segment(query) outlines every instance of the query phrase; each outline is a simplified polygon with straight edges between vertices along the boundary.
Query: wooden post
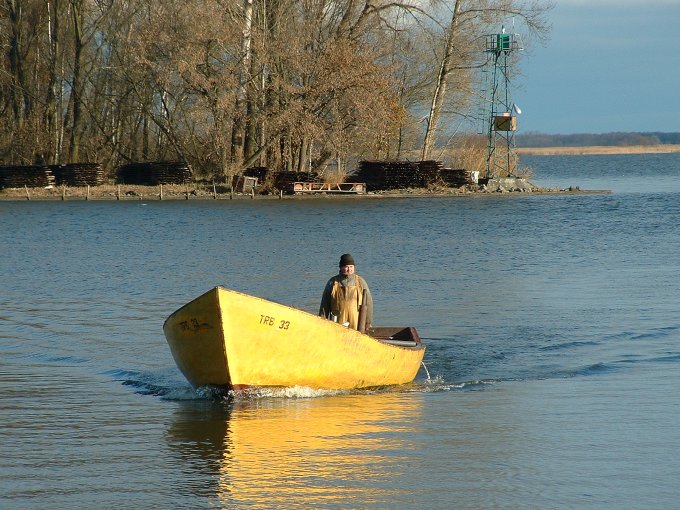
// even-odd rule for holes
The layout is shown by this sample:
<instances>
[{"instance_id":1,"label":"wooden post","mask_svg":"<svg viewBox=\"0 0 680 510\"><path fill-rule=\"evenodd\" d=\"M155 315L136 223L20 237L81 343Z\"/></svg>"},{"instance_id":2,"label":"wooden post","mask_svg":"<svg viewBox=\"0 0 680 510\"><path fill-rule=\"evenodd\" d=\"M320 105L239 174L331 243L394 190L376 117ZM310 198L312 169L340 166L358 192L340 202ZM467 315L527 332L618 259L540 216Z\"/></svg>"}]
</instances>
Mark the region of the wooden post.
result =
<instances>
[{"instance_id":1,"label":"wooden post","mask_svg":"<svg viewBox=\"0 0 680 510\"><path fill-rule=\"evenodd\" d=\"M230 186L230 199L233 199L233 186L234 185Z\"/></svg>"},{"instance_id":2,"label":"wooden post","mask_svg":"<svg viewBox=\"0 0 680 510\"><path fill-rule=\"evenodd\" d=\"M160 191L159 198L162 202L163 198L163 185L164 184L160 183Z\"/></svg>"},{"instance_id":3,"label":"wooden post","mask_svg":"<svg viewBox=\"0 0 680 510\"><path fill-rule=\"evenodd\" d=\"M117 187L116 198L118 200L120 200L120 183Z\"/></svg>"},{"instance_id":4,"label":"wooden post","mask_svg":"<svg viewBox=\"0 0 680 510\"><path fill-rule=\"evenodd\" d=\"M215 181L213 179L212 183L213 187L213 198L216 199L217 199L217 197Z\"/></svg>"},{"instance_id":5,"label":"wooden post","mask_svg":"<svg viewBox=\"0 0 680 510\"><path fill-rule=\"evenodd\" d=\"M62 201L66 200L65 199L66 191L66 186L64 185L62 185Z\"/></svg>"},{"instance_id":6,"label":"wooden post","mask_svg":"<svg viewBox=\"0 0 680 510\"><path fill-rule=\"evenodd\" d=\"M251 188L251 199L254 199L254 188Z\"/></svg>"},{"instance_id":7,"label":"wooden post","mask_svg":"<svg viewBox=\"0 0 680 510\"><path fill-rule=\"evenodd\" d=\"M29 192L27 185L25 185L25 190L27 198L27 200L31 200Z\"/></svg>"},{"instance_id":8,"label":"wooden post","mask_svg":"<svg viewBox=\"0 0 680 510\"><path fill-rule=\"evenodd\" d=\"M90 186L91 185L87 184L86 193L86 200L89 200L90 198Z\"/></svg>"},{"instance_id":9,"label":"wooden post","mask_svg":"<svg viewBox=\"0 0 680 510\"><path fill-rule=\"evenodd\" d=\"M283 197L283 190L281 190L279 191L280 197L281 200Z\"/></svg>"}]
</instances>

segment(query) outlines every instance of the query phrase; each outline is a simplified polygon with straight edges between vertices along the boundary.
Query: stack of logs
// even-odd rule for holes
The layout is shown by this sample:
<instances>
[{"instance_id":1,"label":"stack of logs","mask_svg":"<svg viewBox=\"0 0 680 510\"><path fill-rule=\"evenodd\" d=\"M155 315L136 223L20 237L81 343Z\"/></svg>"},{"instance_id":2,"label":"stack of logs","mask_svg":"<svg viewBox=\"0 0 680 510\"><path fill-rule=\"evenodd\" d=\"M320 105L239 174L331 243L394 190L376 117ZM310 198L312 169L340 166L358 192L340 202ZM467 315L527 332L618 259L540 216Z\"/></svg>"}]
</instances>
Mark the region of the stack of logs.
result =
<instances>
[{"instance_id":1,"label":"stack of logs","mask_svg":"<svg viewBox=\"0 0 680 510\"><path fill-rule=\"evenodd\" d=\"M192 171L190 166L185 162L179 162L161 161L160 162L132 163L123 165L118 168L116 182L123 184L148 185L171 184L181 184L190 181L192 177Z\"/></svg>"},{"instance_id":2,"label":"stack of logs","mask_svg":"<svg viewBox=\"0 0 680 510\"><path fill-rule=\"evenodd\" d=\"M21 166L0 166L0 188L38 187L46 187L55 185L55 177L50 167L43 165L23 165Z\"/></svg>"},{"instance_id":3,"label":"stack of logs","mask_svg":"<svg viewBox=\"0 0 680 510\"><path fill-rule=\"evenodd\" d=\"M96 163L71 163L73 164L57 165L50 166L57 185L74 186L85 186L89 185L94 186L104 184L105 181L103 168L102 164Z\"/></svg>"},{"instance_id":4,"label":"stack of logs","mask_svg":"<svg viewBox=\"0 0 680 510\"><path fill-rule=\"evenodd\" d=\"M357 173L352 177L359 182L365 182L368 189L374 191L395 189L422 188L438 184L442 184L449 187L458 187L475 182L472 173L466 170L445 168L442 162L429 160L416 162L406 161L361 161Z\"/></svg>"},{"instance_id":5,"label":"stack of logs","mask_svg":"<svg viewBox=\"0 0 680 510\"><path fill-rule=\"evenodd\" d=\"M274 187L279 190L283 190L287 192L292 191L294 182L318 182L319 178L318 174L313 172L280 172L274 175Z\"/></svg>"},{"instance_id":6,"label":"stack of logs","mask_svg":"<svg viewBox=\"0 0 680 510\"><path fill-rule=\"evenodd\" d=\"M352 178L357 182L364 182L369 190L382 190L412 188L419 188L424 187L424 181L419 170L419 166L417 162L403 161L361 161L356 176Z\"/></svg>"},{"instance_id":7,"label":"stack of logs","mask_svg":"<svg viewBox=\"0 0 680 510\"><path fill-rule=\"evenodd\" d=\"M260 167L250 167L246 169L243 173L244 176L251 177L255 177L261 182L265 181L270 177L271 173L270 169L267 167L258 166Z\"/></svg>"}]
</instances>

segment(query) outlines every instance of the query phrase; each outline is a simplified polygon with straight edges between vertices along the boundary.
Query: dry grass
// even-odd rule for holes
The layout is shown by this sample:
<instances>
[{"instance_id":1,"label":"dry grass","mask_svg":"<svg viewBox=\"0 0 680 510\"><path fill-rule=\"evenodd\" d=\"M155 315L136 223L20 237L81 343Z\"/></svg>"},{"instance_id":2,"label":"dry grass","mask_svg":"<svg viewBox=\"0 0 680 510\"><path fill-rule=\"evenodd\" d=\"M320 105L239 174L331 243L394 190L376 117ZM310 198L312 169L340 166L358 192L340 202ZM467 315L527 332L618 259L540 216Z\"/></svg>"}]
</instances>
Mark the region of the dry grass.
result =
<instances>
[{"instance_id":1,"label":"dry grass","mask_svg":"<svg viewBox=\"0 0 680 510\"><path fill-rule=\"evenodd\" d=\"M471 137L462 138L456 147L450 149L445 152L445 160L448 165L453 168L461 168L470 171L478 171L480 175L485 175L486 171L487 145L487 139L484 137ZM519 162L517 156L517 152L513 151L508 159L507 147L500 145L496 146L496 155L497 161L503 162L510 161L510 167L497 177L505 177L509 175L513 175L520 178L531 179L534 175L533 169ZM507 164L499 164L504 168Z\"/></svg>"},{"instance_id":2,"label":"dry grass","mask_svg":"<svg viewBox=\"0 0 680 510\"><path fill-rule=\"evenodd\" d=\"M329 184L334 184L346 182L348 174L347 170L338 169L334 169L329 171L324 172L323 176L323 182Z\"/></svg>"},{"instance_id":3,"label":"dry grass","mask_svg":"<svg viewBox=\"0 0 680 510\"><path fill-rule=\"evenodd\" d=\"M454 147L447 150L443 156L448 165L452 168L464 169L468 171L477 171L483 174L486 166L486 158L487 148L486 139L479 137L467 137Z\"/></svg>"}]
</instances>

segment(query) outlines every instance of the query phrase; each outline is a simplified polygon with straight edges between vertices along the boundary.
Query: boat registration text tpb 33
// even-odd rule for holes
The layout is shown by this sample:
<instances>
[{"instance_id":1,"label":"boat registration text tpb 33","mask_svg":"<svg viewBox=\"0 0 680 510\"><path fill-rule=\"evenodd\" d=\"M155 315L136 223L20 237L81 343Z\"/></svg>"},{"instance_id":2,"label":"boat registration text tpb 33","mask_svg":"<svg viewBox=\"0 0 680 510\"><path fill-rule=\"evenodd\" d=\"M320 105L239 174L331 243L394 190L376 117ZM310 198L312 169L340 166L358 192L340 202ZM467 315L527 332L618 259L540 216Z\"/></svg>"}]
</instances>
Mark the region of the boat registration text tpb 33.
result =
<instances>
[{"instance_id":1,"label":"boat registration text tpb 33","mask_svg":"<svg viewBox=\"0 0 680 510\"><path fill-rule=\"evenodd\" d=\"M277 321L276 318L270 316L264 315L260 315L260 324L268 326L274 326L278 323L278 329L282 329L287 330L290 326L290 321L285 320L281 320Z\"/></svg>"}]
</instances>

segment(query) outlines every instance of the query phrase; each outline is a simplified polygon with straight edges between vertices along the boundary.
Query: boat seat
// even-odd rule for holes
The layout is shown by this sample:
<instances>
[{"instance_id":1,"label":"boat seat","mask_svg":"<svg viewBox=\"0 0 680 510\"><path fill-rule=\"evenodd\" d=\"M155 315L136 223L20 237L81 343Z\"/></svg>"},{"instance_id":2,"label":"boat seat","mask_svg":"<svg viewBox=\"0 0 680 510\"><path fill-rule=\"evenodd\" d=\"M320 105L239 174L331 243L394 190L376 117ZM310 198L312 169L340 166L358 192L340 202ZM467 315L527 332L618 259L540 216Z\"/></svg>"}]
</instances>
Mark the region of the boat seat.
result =
<instances>
[{"instance_id":1,"label":"boat seat","mask_svg":"<svg viewBox=\"0 0 680 510\"><path fill-rule=\"evenodd\" d=\"M388 339L380 339L382 342L387 343L392 345L408 347L415 347L417 344L417 342L409 340L399 340L391 338L386 338Z\"/></svg>"}]
</instances>

